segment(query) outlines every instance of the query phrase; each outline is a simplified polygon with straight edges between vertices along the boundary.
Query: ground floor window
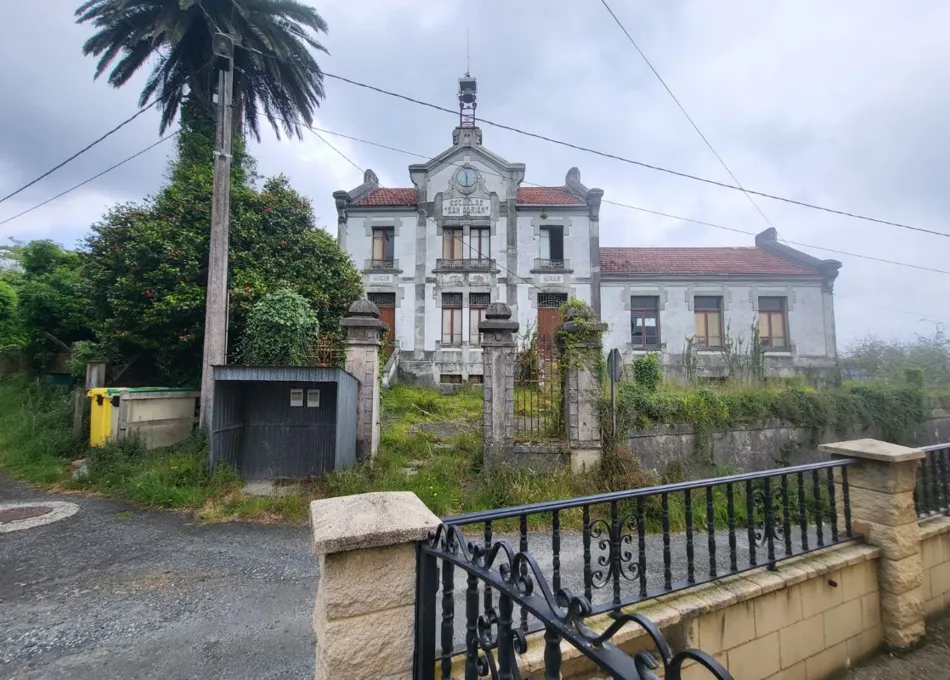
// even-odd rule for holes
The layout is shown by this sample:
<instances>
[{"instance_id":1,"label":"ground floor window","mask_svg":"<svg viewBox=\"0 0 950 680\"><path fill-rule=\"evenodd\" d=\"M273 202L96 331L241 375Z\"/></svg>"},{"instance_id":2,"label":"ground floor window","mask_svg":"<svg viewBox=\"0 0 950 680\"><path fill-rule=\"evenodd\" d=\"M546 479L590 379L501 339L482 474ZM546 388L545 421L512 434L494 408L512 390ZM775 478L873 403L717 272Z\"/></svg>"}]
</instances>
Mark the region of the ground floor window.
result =
<instances>
[{"instance_id":1,"label":"ground floor window","mask_svg":"<svg viewBox=\"0 0 950 680\"><path fill-rule=\"evenodd\" d=\"M759 297L758 327L760 339L763 348L770 349L786 349L788 346L787 320L787 301L785 297Z\"/></svg>"},{"instance_id":2,"label":"ground floor window","mask_svg":"<svg viewBox=\"0 0 950 680\"><path fill-rule=\"evenodd\" d=\"M462 343L462 293L442 293L442 346L460 346Z\"/></svg>"},{"instance_id":3,"label":"ground floor window","mask_svg":"<svg viewBox=\"0 0 950 680\"><path fill-rule=\"evenodd\" d=\"M470 293L469 298L469 345L477 347L481 345L481 334L479 331L479 324L485 320L485 316L486 310L490 302L490 293Z\"/></svg>"},{"instance_id":4,"label":"ground floor window","mask_svg":"<svg viewBox=\"0 0 950 680\"><path fill-rule=\"evenodd\" d=\"M694 303L695 339L698 346L704 348L722 348L722 296L695 296Z\"/></svg>"}]
</instances>

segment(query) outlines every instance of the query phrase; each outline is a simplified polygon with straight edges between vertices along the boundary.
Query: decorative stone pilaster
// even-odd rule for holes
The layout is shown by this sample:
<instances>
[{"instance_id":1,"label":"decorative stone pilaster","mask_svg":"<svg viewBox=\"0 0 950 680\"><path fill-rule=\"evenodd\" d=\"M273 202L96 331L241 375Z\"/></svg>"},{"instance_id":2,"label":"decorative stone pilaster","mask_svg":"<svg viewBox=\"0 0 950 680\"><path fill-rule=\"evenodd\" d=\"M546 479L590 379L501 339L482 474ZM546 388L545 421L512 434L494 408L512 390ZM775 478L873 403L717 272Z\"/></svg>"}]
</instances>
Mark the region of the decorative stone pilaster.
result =
<instances>
[{"instance_id":1,"label":"decorative stone pilaster","mask_svg":"<svg viewBox=\"0 0 950 680\"><path fill-rule=\"evenodd\" d=\"M417 561L417 544L438 527L440 520L410 491L366 494L313 501L309 507L314 552L319 558L319 580L312 624L316 635L316 680L410 680L413 668Z\"/></svg>"},{"instance_id":2,"label":"decorative stone pilaster","mask_svg":"<svg viewBox=\"0 0 950 680\"><path fill-rule=\"evenodd\" d=\"M570 449L571 470L575 472L582 472L600 463L602 456L602 439L600 416L602 351L602 336L608 327L586 305L575 301L569 304L564 313L564 322L558 333L558 340L564 376L564 403L565 423Z\"/></svg>"},{"instance_id":3,"label":"decorative stone pilaster","mask_svg":"<svg viewBox=\"0 0 950 680\"><path fill-rule=\"evenodd\" d=\"M479 330L482 335L483 365L483 458L485 467L489 468L496 462L505 458L510 452L514 444L514 384L516 357L516 344L515 335L519 328L518 321L511 321L512 311L505 303L494 302L486 309L485 318L479 325Z\"/></svg>"},{"instance_id":4,"label":"decorative stone pilaster","mask_svg":"<svg viewBox=\"0 0 950 680\"><path fill-rule=\"evenodd\" d=\"M362 460L368 457L374 457L378 451L380 435L380 398L379 367L382 325L378 307L368 300L358 300L350 306L347 317L340 323L347 331L346 370L359 380L359 392L357 402L357 428L356 445L357 459Z\"/></svg>"},{"instance_id":5,"label":"decorative stone pilaster","mask_svg":"<svg viewBox=\"0 0 950 680\"><path fill-rule=\"evenodd\" d=\"M847 468L847 474L852 522L855 530L865 535L868 543L879 548L881 552L878 572L881 616L886 644L895 649L906 649L920 641L925 633L922 585L923 571L921 559L920 532L913 497L919 461L926 456L922 451L871 439L862 439L821 445L819 449L836 457L858 458L860 462ZM839 475L837 498L843 498Z\"/></svg>"}]
</instances>

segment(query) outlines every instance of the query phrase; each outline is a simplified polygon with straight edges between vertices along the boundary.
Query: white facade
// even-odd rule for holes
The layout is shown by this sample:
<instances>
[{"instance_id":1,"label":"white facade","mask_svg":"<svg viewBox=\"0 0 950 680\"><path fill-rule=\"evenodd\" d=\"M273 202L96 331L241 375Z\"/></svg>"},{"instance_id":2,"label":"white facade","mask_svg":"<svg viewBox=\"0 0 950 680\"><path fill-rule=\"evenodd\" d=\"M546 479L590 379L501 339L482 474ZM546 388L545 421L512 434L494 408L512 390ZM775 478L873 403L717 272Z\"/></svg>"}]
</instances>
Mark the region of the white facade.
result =
<instances>
[{"instance_id":1,"label":"white facade","mask_svg":"<svg viewBox=\"0 0 950 680\"><path fill-rule=\"evenodd\" d=\"M509 162L483 147L481 130L469 125L454 130L452 146L427 163L409 166L410 188L381 188L373 171L367 171L360 188L335 192L340 242L363 272L366 295L380 306L383 319L391 325L401 380L431 383L477 382L482 372L482 356L474 326L486 301L507 303L524 333L550 334L550 310L571 297L587 302L609 325L604 349L619 348L627 355L657 351L669 372L676 373L686 341L696 330L695 296L720 299L722 333L748 344L753 323L758 323L760 297L781 298L784 320L774 317L782 329L781 347L768 351L768 365L774 374L806 369L835 370L836 358L832 285L840 263L815 259L779 243L773 229L760 234L753 249L601 249L599 239L602 190L583 187L578 169L568 170L563 187L524 186L525 165ZM635 346L630 299L655 299L659 340L649 347ZM720 349L701 350L703 372L715 376ZM708 262L721 258L722 268L710 273ZM698 260L708 264L692 270Z\"/></svg>"}]
</instances>

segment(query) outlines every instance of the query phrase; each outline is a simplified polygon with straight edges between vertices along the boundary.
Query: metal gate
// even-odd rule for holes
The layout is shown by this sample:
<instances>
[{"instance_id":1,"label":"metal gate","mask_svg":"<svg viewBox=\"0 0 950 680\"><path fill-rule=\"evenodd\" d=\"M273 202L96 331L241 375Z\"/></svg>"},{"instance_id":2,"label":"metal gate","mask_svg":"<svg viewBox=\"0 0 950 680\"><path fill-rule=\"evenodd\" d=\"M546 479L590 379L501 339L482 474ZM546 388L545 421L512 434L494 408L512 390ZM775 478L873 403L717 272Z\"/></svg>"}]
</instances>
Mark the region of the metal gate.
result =
<instances>
[{"instance_id":1,"label":"metal gate","mask_svg":"<svg viewBox=\"0 0 950 680\"><path fill-rule=\"evenodd\" d=\"M529 441L561 438L564 432L563 393L563 380L557 348L553 343L548 343L539 334L529 339L517 354L514 399L516 440Z\"/></svg>"}]
</instances>

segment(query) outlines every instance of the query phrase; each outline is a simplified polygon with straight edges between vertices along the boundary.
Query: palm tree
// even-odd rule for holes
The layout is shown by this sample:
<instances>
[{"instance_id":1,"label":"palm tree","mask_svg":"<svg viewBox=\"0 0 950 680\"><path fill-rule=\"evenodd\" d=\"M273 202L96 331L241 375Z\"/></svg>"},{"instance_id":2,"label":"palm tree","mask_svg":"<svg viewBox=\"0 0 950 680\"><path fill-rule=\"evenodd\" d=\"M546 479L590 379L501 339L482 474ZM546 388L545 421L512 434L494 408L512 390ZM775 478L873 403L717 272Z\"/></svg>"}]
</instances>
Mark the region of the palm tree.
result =
<instances>
[{"instance_id":1,"label":"palm tree","mask_svg":"<svg viewBox=\"0 0 950 680\"><path fill-rule=\"evenodd\" d=\"M171 126L185 98L191 96L210 107L217 80L211 50L212 35L220 31L234 37L234 120L237 133L246 127L259 141L260 135L258 116L262 111L279 137L281 128L289 135L301 137L301 124L312 125L314 111L324 96L323 75L308 47L324 53L328 52L311 34L326 33L328 27L315 9L295 0L88 0L76 9L77 23L91 23L98 30L83 46L84 54L99 57L96 79L112 66L108 81L115 87L123 87L146 62L155 61L141 94L139 106L155 103L161 108L161 133Z\"/></svg>"}]
</instances>

